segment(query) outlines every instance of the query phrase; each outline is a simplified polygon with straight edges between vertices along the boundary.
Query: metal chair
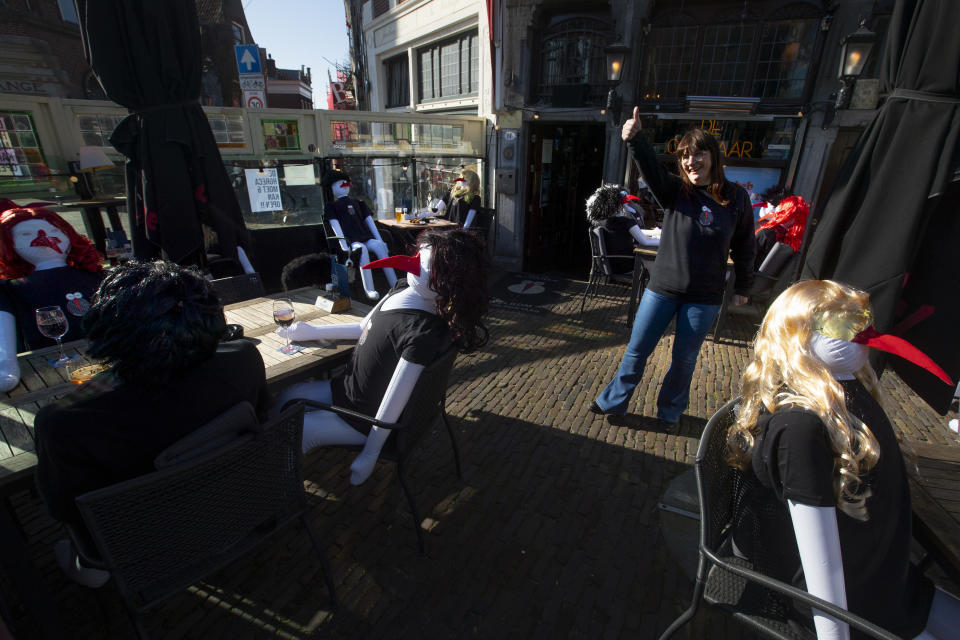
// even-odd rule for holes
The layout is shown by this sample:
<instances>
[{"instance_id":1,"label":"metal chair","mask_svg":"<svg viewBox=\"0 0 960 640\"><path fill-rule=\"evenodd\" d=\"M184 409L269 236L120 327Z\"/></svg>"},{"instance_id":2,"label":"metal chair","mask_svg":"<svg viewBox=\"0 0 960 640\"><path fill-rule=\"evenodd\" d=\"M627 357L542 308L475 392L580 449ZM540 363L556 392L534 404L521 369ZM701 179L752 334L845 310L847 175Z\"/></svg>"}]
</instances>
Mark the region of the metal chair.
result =
<instances>
[{"instance_id":1,"label":"metal chair","mask_svg":"<svg viewBox=\"0 0 960 640\"><path fill-rule=\"evenodd\" d=\"M259 273L252 273L211 280L210 282L220 301L221 305L226 305L263 296L265 291Z\"/></svg>"},{"instance_id":2,"label":"metal chair","mask_svg":"<svg viewBox=\"0 0 960 640\"><path fill-rule=\"evenodd\" d=\"M613 282L626 285L632 288L634 279L633 271L625 273L616 273L610 264L610 259L622 259L634 261L634 255L613 255L607 253L606 244L606 229L599 226L591 226L588 233L591 249L591 269L587 285L582 296L580 311L578 315L582 316L583 309L588 295L596 295L601 283L606 284ZM643 278L645 274L641 274L641 293L643 286ZM632 321L632 318L628 318L628 323Z\"/></svg>"},{"instance_id":3,"label":"metal chair","mask_svg":"<svg viewBox=\"0 0 960 640\"><path fill-rule=\"evenodd\" d=\"M660 636L660 640L666 640L695 616L701 600L724 611L764 636L781 640L816 640L815 632L790 622L785 614L791 609L790 600L818 609L875 638L894 640L897 636L843 609L757 570L750 562L737 557L729 550L729 535L737 500L749 479L727 463L727 433L735 418L735 410L741 399L736 397L717 411L708 422L701 437L695 462L700 514L700 528L699 557L692 603Z\"/></svg>"},{"instance_id":4,"label":"metal chair","mask_svg":"<svg viewBox=\"0 0 960 640\"><path fill-rule=\"evenodd\" d=\"M793 276L799 256L789 245L777 242L764 259L759 268L754 273L754 282L748 293L749 303L762 309L789 285ZM733 294L734 278L732 273L728 271L728 277L721 306L717 318L713 333L713 340L716 341L720 336L726 323L730 300Z\"/></svg>"},{"instance_id":5,"label":"metal chair","mask_svg":"<svg viewBox=\"0 0 960 640\"><path fill-rule=\"evenodd\" d=\"M155 605L242 556L291 521L299 519L306 528L321 563L332 606L336 607L335 590L322 548L305 515L306 506L301 467L303 405L298 403L263 425L258 424L252 406L244 401L158 456L157 464L166 465L149 474L81 495L75 498L86 528L67 527L84 565L109 571L140 638L147 637L140 616Z\"/></svg>"},{"instance_id":6,"label":"metal chair","mask_svg":"<svg viewBox=\"0 0 960 640\"><path fill-rule=\"evenodd\" d=\"M425 543L420 525L421 519L411 492L404 475L404 464L409 454L432 426L438 418L442 419L450 439L458 478L462 478L459 450L445 410L446 390L457 353L456 347L451 347L422 372L398 422L389 424L370 416L344 408L309 400L296 400L308 406L331 411L345 417L359 420L394 432L387 441L380 455L380 459L395 463L398 478L409 505L413 517L415 530L421 555L425 554ZM350 446L344 448L359 450L363 447Z\"/></svg>"}]
</instances>

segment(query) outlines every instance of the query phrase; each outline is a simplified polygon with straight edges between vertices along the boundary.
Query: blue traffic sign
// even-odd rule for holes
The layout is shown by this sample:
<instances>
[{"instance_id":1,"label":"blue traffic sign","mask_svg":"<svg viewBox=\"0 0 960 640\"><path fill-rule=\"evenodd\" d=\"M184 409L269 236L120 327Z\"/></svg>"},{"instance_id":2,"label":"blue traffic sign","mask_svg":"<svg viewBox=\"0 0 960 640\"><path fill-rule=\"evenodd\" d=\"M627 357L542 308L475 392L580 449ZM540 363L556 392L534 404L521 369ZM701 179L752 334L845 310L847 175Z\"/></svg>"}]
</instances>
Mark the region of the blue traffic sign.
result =
<instances>
[{"instance_id":1,"label":"blue traffic sign","mask_svg":"<svg viewBox=\"0 0 960 640\"><path fill-rule=\"evenodd\" d=\"M251 44L247 45L235 45L235 52L238 68L240 74L248 74L253 73L257 74L262 73L259 54L259 48L257 44Z\"/></svg>"}]
</instances>

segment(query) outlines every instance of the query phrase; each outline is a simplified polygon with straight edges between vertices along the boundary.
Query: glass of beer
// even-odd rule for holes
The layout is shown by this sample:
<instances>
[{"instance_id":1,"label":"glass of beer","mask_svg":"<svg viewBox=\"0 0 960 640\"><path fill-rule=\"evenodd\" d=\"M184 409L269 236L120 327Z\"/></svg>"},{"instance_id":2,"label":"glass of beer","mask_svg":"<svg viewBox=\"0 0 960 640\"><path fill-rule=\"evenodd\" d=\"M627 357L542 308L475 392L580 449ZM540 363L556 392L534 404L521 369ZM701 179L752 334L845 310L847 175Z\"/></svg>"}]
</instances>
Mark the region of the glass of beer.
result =
<instances>
[{"instance_id":1,"label":"glass of beer","mask_svg":"<svg viewBox=\"0 0 960 640\"><path fill-rule=\"evenodd\" d=\"M403 221L403 212L402 208L396 206L395 211L395 219L398 223Z\"/></svg>"}]
</instances>

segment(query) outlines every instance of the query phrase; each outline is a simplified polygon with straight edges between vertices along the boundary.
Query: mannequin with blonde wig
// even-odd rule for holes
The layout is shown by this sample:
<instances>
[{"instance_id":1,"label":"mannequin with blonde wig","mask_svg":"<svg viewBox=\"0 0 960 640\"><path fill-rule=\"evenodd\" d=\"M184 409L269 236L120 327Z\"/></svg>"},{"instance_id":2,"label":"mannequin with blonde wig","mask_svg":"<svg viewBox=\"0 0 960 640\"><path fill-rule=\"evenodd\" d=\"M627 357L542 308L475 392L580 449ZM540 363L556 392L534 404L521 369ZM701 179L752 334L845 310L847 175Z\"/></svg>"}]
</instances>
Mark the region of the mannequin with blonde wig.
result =
<instances>
[{"instance_id":1,"label":"mannequin with blonde wig","mask_svg":"<svg viewBox=\"0 0 960 640\"><path fill-rule=\"evenodd\" d=\"M960 619L960 601L933 587L909 562L910 521L909 488L896 434L883 412L882 390L857 335L871 324L869 294L835 281L804 281L787 288L770 306L754 343L754 355L742 379L743 401L728 435L729 463L756 480L744 501L755 506L770 501L785 502L790 524L777 523L746 541L739 536L740 524L734 528L735 551L753 546L780 556L789 556L790 541L773 534L791 526L805 586L810 593L847 609L869 619L903 636L933 640L951 637ZM813 622L819 640L850 639L849 626L814 609ZM821 488L820 496L807 487Z\"/></svg>"}]
</instances>

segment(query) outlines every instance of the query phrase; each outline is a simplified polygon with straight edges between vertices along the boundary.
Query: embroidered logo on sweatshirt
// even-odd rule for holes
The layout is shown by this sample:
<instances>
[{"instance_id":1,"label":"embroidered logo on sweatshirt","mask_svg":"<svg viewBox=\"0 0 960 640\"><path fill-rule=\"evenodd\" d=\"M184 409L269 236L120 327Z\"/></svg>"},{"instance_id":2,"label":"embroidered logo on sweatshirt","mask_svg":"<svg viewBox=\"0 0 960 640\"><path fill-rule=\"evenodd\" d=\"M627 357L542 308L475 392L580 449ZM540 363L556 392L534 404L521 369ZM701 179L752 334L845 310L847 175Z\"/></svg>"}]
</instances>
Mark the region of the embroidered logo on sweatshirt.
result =
<instances>
[{"instance_id":1,"label":"embroidered logo on sweatshirt","mask_svg":"<svg viewBox=\"0 0 960 640\"><path fill-rule=\"evenodd\" d=\"M710 208L705 205L701 207L701 211L699 217L699 221L702 225L706 226L710 226L713 222L714 216Z\"/></svg>"}]
</instances>

